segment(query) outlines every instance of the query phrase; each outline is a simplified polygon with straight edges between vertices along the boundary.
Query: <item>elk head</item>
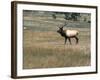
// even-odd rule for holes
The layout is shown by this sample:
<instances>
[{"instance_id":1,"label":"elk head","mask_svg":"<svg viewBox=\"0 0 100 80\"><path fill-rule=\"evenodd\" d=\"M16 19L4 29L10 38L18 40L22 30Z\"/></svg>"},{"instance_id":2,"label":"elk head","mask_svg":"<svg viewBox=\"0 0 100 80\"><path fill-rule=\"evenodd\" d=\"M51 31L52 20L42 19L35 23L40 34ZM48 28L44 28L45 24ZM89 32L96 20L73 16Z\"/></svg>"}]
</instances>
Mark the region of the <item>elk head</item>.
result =
<instances>
[{"instance_id":1,"label":"elk head","mask_svg":"<svg viewBox=\"0 0 100 80\"><path fill-rule=\"evenodd\" d=\"M64 33L65 35L65 33L63 29L64 26L66 26L66 22L64 22L64 24L60 27L58 27L60 28L56 31L63 36Z\"/></svg>"},{"instance_id":2,"label":"elk head","mask_svg":"<svg viewBox=\"0 0 100 80\"><path fill-rule=\"evenodd\" d=\"M61 34L63 31L63 27L58 27L60 28L56 31Z\"/></svg>"}]
</instances>

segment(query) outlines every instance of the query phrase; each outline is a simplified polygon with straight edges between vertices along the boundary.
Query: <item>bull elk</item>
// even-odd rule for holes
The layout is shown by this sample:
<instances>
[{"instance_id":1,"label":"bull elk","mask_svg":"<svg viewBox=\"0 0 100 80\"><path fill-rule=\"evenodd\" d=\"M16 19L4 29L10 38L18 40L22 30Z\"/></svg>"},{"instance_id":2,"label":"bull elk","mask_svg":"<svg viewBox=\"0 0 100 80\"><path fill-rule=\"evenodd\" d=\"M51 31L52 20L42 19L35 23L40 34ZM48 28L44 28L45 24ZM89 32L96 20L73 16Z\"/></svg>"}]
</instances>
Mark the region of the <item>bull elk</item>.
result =
<instances>
[{"instance_id":1,"label":"bull elk","mask_svg":"<svg viewBox=\"0 0 100 80\"><path fill-rule=\"evenodd\" d=\"M71 38L75 38L76 40L76 44L78 44L79 40L77 36L79 33L79 31L75 30L67 30L69 29L64 30L63 28L66 24L66 23L61 27L58 28L60 29L56 31L61 35L61 36L65 38L65 45L67 41L67 39L68 39L71 45Z\"/></svg>"}]
</instances>

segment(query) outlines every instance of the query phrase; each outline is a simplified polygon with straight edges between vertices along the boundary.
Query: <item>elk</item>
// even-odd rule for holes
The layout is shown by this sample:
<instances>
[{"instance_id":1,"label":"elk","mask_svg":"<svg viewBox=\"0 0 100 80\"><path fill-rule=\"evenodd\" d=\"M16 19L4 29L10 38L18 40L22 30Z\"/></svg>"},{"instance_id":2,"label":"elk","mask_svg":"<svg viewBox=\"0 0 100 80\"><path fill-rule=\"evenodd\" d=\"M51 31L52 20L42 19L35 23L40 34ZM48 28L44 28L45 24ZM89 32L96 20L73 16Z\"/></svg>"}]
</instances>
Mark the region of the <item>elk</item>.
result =
<instances>
[{"instance_id":1,"label":"elk","mask_svg":"<svg viewBox=\"0 0 100 80\"><path fill-rule=\"evenodd\" d=\"M71 45L72 43L71 42L71 38L75 38L76 40L76 44L78 44L79 40L77 36L79 33L79 31L75 30L67 30L69 29L64 30L63 28L66 24L66 23L61 27L58 28L60 29L56 31L61 35L61 36L65 38L65 45L67 41L67 39L68 39Z\"/></svg>"}]
</instances>

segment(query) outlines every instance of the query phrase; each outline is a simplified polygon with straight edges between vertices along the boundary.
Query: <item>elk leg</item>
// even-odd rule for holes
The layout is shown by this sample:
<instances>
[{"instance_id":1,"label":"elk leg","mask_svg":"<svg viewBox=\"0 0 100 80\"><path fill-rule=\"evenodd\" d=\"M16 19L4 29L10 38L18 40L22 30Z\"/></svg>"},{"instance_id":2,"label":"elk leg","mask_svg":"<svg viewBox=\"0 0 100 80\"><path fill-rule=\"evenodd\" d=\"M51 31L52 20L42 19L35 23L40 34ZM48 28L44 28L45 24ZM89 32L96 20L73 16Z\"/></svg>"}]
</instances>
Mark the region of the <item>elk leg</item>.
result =
<instances>
[{"instance_id":1,"label":"elk leg","mask_svg":"<svg viewBox=\"0 0 100 80\"><path fill-rule=\"evenodd\" d=\"M71 40L69 37L68 39L70 43L70 45L71 43L72 45Z\"/></svg>"},{"instance_id":2,"label":"elk leg","mask_svg":"<svg viewBox=\"0 0 100 80\"><path fill-rule=\"evenodd\" d=\"M67 38L65 38L65 45L67 41Z\"/></svg>"},{"instance_id":3,"label":"elk leg","mask_svg":"<svg viewBox=\"0 0 100 80\"><path fill-rule=\"evenodd\" d=\"M77 39L79 38L75 36L76 42L77 45L79 40L80 39Z\"/></svg>"}]
</instances>

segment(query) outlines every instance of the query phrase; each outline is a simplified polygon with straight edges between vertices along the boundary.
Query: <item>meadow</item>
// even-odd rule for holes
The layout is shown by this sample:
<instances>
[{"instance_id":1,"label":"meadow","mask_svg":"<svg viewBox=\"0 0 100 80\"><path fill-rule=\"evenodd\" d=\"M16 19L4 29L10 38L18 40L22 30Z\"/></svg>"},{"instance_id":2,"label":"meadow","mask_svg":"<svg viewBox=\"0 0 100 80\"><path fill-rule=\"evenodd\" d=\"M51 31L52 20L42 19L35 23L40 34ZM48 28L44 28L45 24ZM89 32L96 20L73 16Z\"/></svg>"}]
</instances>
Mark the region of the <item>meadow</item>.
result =
<instances>
[{"instance_id":1,"label":"meadow","mask_svg":"<svg viewBox=\"0 0 100 80\"><path fill-rule=\"evenodd\" d=\"M90 40L90 23L84 22L67 21L68 25L63 29L74 29L79 31L79 36L78 34L79 40L79 44L76 45L75 43L75 39L71 39L72 43L72 45L70 45L68 41L66 45L64 43L64 38L60 36L57 32L58 27L61 25L62 25L63 20L60 19L56 20L51 19L46 17L42 18L40 17L32 18L30 22L30 17L24 17L24 27L28 28L23 31L24 34L23 35L23 68L25 69L42 68L47 68L64 67L72 67L87 66L91 65L91 58L90 45L91 47ZM29 27L26 26L29 26L28 23L29 20L29 24L30 23L34 25Z\"/></svg>"}]
</instances>

